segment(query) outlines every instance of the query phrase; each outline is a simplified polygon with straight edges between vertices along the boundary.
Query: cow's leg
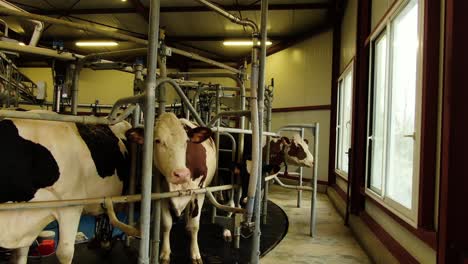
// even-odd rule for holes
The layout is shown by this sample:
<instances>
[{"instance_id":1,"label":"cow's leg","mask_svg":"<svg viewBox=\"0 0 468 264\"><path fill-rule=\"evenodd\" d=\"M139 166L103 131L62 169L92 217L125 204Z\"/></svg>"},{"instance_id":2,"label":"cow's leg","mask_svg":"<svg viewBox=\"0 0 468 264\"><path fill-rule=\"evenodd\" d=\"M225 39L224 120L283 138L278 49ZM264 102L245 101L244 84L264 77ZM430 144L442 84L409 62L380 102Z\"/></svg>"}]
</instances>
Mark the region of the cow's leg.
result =
<instances>
[{"instance_id":1,"label":"cow's leg","mask_svg":"<svg viewBox=\"0 0 468 264\"><path fill-rule=\"evenodd\" d=\"M199 195L197 196L198 208L198 214L194 217L193 218L191 214L186 214L187 218L187 224L186 228L189 233L190 233L191 237L191 246L190 251L191 253L192 263L196 264L200 264L203 263L199 249L198 242L198 234L200 223L200 219L201 211L203 204L205 196L203 195Z\"/></svg>"},{"instance_id":2,"label":"cow's leg","mask_svg":"<svg viewBox=\"0 0 468 264\"><path fill-rule=\"evenodd\" d=\"M28 257L29 247L23 247L15 250L13 257L14 264L26 264L28 259Z\"/></svg>"},{"instance_id":3,"label":"cow's leg","mask_svg":"<svg viewBox=\"0 0 468 264\"><path fill-rule=\"evenodd\" d=\"M169 264L170 262L170 256L171 252L170 243L170 233L172 226L173 221L169 206L169 200L165 199L164 198L161 202L161 210L162 230L162 234L163 238L162 243L162 247L160 253L160 263L163 264Z\"/></svg>"},{"instance_id":4,"label":"cow's leg","mask_svg":"<svg viewBox=\"0 0 468 264\"><path fill-rule=\"evenodd\" d=\"M77 232L82 211L82 207L75 207L73 208L62 208L58 210L58 216L57 220L59 225L59 244L57 248L56 254L59 261L63 264L67 264L72 263L74 252L74 248L75 240Z\"/></svg>"}]
</instances>

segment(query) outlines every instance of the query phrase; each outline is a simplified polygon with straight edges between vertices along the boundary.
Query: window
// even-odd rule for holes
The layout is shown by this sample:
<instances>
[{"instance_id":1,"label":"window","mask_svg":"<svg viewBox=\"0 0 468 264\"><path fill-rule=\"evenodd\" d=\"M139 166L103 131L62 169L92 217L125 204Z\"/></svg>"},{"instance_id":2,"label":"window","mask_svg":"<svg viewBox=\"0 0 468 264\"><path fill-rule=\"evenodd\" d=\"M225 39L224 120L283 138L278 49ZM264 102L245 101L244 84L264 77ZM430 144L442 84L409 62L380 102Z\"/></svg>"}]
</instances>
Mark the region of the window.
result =
<instances>
[{"instance_id":1,"label":"window","mask_svg":"<svg viewBox=\"0 0 468 264\"><path fill-rule=\"evenodd\" d=\"M339 79L338 83L337 112L336 140L337 140L336 144L337 148L336 171L343 177L347 178L348 170L348 151L351 145L351 138L352 124L351 120L352 116L352 102L353 80L353 68L352 64L347 68Z\"/></svg>"},{"instance_id":2,"label":"window","mask_svg":"<svg viewBox=\"0 0 468 264\"><path fill-rule=\"evenodd\" d=\"M402 1L401 5L387 21L383 29L377 34L371 37L371 62L369 102L367 163L367 192L377 198L390 208L396 211L411 221L416 221L418 189L416 184L418 177L418 167L419 163L417 147L419 140L420 85L418 81L420 76L419 49L420 29L418 0Z\"/></svg>"}]
</instances>

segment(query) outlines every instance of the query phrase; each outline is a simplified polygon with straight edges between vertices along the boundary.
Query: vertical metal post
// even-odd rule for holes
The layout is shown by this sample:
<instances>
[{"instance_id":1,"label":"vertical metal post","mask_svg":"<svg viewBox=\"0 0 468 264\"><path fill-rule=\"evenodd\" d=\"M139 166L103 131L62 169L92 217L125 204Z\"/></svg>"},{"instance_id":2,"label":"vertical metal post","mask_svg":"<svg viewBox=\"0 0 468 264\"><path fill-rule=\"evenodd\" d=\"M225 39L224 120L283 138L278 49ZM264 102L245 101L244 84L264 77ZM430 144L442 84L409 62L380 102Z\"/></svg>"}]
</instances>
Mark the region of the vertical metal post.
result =
<instances>
[{"instance_id":1,"label":"vertical metal post","mask_svg":"<svg viewBox=\"0 0 468 264\"><path fill-rule=\"evenodd\" d=\"M299 167L299 186L302 186L303 184L303 166ZM298 190L297 203L297 207L300 208L301 208L302 196L302 190ZM304 128L301 128L300 135L302 140L303 138L304 140Z\"/></svg>"},{"instance_id":2,"label":"vertical metal post","mask_svg":"<svg viewBox=\"0 0 468 264\"><path fill-rule=\"evenodd\" d=\"M312 182L311 180L313 191L312 189L311 202L311 211L310 232L310 237L314 237L316 233L316 205L317 185L318 175L319 153L319 135L320 137L319 130L319 123L316 123L313 135L314 137L314 153L313 151L314 159L314 172Z\"/></svg>"},{"instance_id":3,"label":"vertical metal post","mask_svg":"<svg viewBox=\"0 0 468 264\"><path fill-rule=\"evenodd\" d=\"M12 68L10 64L7 64L6 67L7 82L6 83L5 89L7 92L7 101L6 106L8 109L11 105L11 101L12 91L11 92L12 86L11 84L12 80Z\"/></svg>"},{"instance_id":4,"label":"vertical metal post","mask_svg":"<svg viewBox=\"0 0 468 264\"><path fill-rule=\"evenodd\" d=\"M270 182L268 181L269 182L265 182L264 191L262 214L263 220L262 218L262 223L265 224L267 223L268 208L268 204L269 188ZM267 101L266 110L266 130L267 132L271 132L272 101L272 93L269 93L266 100ZM270 159L270 136L267 136L266 145L266 152L265 156L266 158L265 162L268 166Z\"/></svg>"},{"instance_id":5,"label":"vertical metal post","mask_svg":"<svg viewBox=\"0 0 468 264\"><path fill-rule=\"evenodd\" d=\"M244 111L245 109L246 111L246 100L245 87L244 80L240 80L238 83L240 86L240 110ZM238 149L238 155L237 160L240 164L242 162L244 150L244 141L245 135L242 133L239 134ZM242 116L239 119L239 129L245 130L245 118L246 117ZM243 192L247 192L247 190L242 190Z\"/></svg>"},{"instance_id":6,"label":"vertical metal post","mask_svg":"<svg viewBox=\"0 0 468 264\"><path fill-rule=\"evenodd\" d=\"M153 224L151 246L151 253L150 264L159 264L160 233L161 221L161 200L156 200L152 202L154 216L153 217ZM166 85L161 83L156 89L158 105L158 116L166 112ZM153 181L152 185L154 193L161 193L161 180L162 176L160 172L156 170L154 173ZM162 55L157 59L159 65L160 73L161 78L167 78L167 57ZM159 10L157 15L159 20ZM158 39L158 46L159 44L159 37ZM159 3L158 5L158 11L159 9ZM164 36L158 36L163 38ZM163 34L160 30L159 32Z\"/></svg>"},{"instance_id":7,"label":"vertical metal post","mask_svg":"<svg viewBox=\"0 0 468 264\"><path fill-rule=\"evenodd\" d=\"M262 168L262 141L264 121L264 103L265 81L266 50L267 30L268 4L268 0L262 0L261 3L261 43L259 61L258 84L258 134L259 132L258 150L260 154L258 158L258 177L255 195L255 202L254 206L255 218L255 229L253 235L253 242L251 256L251 263L255 264L259 263L260 252L261 222L261 187L264 180ZM254 47L256 44L257 39L254 38ZM252 61L252 68L254 68L254 61ZM251 87L251 89L255 89L255 87Z\"/></svg>"},{"instance_id":8,"label":"vertical metal post","mask_svg":"<svg viewBox=\"0 0 468 264\"><path fill-rule=\"evenodd\" d=\"M138 161L138 157L137 153L138 148L136 144L132 143L130 147L130 154L131 160L130 171L129 190L129 194L135 194L136 190L136 181ZM140 116L141 110L139 105L137 104L135 109L133 113L132 123L132 127L137 127L140 123ZM134 85L137 86L139 81L143 80L142 70L144 65L138 64L135 67L135 78ZM135 204L130 202L128 210L128 219L129 225L134 226L135 222L134 218ZM130 246L130 240L131 239L127 238L126 243L127 246ZM139 90L134 87L134 94L137 95Z\"/></svg>"},{"instance_id":9,"label":"vertical metal post","mask_svg":"<svg viewBox=\"0 0 468 264\"><path fill-rule=\"evenodd\" d=\"M70 70L73 71L74 69L73 81L72 90L72 94L71 109L72 115L77 115L78 104L79 84L80 73L82 68L82 64L78 63L76 66L73 64L70 65Z\"/></svg>"},{"instance_id":10,"label":"vertical metal post","mask_svg":"<svg viewBox=\"0 0 468 264\"><path fill-rule=\"evenodd\" d=\"M141 215L140 227L141 233L138 264L148 264L149 262L150 227L151 209L151 195L152 179L153 157L153 149L155 114L156 80L156 74L158 50L159 20L160 0L151 0L150 7L149 43L148 60L148 73L146 83L146 92L144 118L145 116L145 130L143 152L142 177L142 188Z\"/></svg>"},{"instance_id":11,"label":"vertical metal post","mask_svg":"<svg viewBox=\"0 0 468 264\"><path fill-rule=\"evenodd\" d=\"M219 151L220 135L219 130L220 124L220 120L219 118L216 122L217 132L216 130L215 135L216 154L217 162L219 159ZM220 112L220 85L216 85L216 90L215 97L216 95L215 102L215 116L217 116ZM214 181L213 181L215 185L219 185L219 174L218 165L217 165L214 177ZM214 206L212 206L212 210L211 221L213 223L215 223L215 219L217 214L217 208Z\"/></svg>"}]
</instances>

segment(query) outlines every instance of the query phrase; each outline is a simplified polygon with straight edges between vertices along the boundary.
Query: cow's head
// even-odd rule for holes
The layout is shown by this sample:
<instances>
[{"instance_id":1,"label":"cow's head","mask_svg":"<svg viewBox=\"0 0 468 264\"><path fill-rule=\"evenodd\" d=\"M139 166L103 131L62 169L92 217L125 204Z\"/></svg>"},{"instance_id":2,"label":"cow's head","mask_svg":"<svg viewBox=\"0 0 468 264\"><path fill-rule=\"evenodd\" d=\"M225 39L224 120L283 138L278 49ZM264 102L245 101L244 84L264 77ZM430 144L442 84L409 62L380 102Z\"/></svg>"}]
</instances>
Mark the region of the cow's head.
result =
<instances>
[{"instance_id":1,"label":"cow's head","mask_svg":"<svg viewBox=\"0 0 468 264\"><path fill-rule=\"evenodd\" d=\"M165 177L168 183L175 185L185 184L191 181L191 172L187 166L187 161L186 156L188 144L200 144L211 136L212 132L209 128L202 127L190 128L185 127L177 117L172 113L165 113L160 115L155 125L154 132L154 162L156 167ZM131 141L140 144L144 144L142 130L132 129L127 132L127 137Z\"/></svg>"},{"instance_id":2,"label":"cow's head","mask_svg":"<svg viewBox=\"0 0 468 264\"><path fill-rule=\"evenodd\" d=\"M306 139L302 139L299 134L295 134L287 143L285 149L285 158L287 163L298 166L312 167L314 162L313 156L309 150L308 143Z\"/></svg>"}]
</instances>

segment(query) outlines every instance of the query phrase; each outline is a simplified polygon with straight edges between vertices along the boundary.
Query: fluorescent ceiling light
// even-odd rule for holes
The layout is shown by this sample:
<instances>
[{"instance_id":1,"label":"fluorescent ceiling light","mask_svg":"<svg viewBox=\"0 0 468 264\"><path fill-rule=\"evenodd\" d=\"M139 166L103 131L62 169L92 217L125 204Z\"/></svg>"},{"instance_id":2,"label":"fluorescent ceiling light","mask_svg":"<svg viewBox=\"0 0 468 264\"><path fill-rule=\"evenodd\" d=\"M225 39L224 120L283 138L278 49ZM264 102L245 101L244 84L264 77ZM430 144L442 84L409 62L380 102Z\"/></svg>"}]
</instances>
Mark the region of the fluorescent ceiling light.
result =
<instances>
[{"instance_id":1,"label":"fluorescent ceiling light","mask_svg":"<svg viewBox=\"0 0 468 264\"><path fill-rule=\"evenodd\" d=\"M21 42L19 42L18 45L23 46L25 46L25 43Z\"/></svg>"},{"instance_id":2,"label":"fluorescent ceiling light","mask_svg":"<svg viewBox=\"0 0 468 264\"><path fill-rule=\"evenodd\" d=\"M235 40L231 41L224 41L223 44L225 46L253 46L253 41L247 41L249 40L244 41L240 40ZM266 41L266 45L268 46L273 44L272 43L271 41ZM261 43L259 40L258 45L262 44Z\"/></svg>"},{"instance_id":3,"label":"fluorescent ceiling light","mask_svg":"<svg viewBox=\"0 0 468 264\"><path fill-rule=\"evenodd\" d=\"M113 41L78 41L80 42L76 42L76 46L83 47L105 47L118 46L118 43Z\"/></svg>"}]
</instances>

